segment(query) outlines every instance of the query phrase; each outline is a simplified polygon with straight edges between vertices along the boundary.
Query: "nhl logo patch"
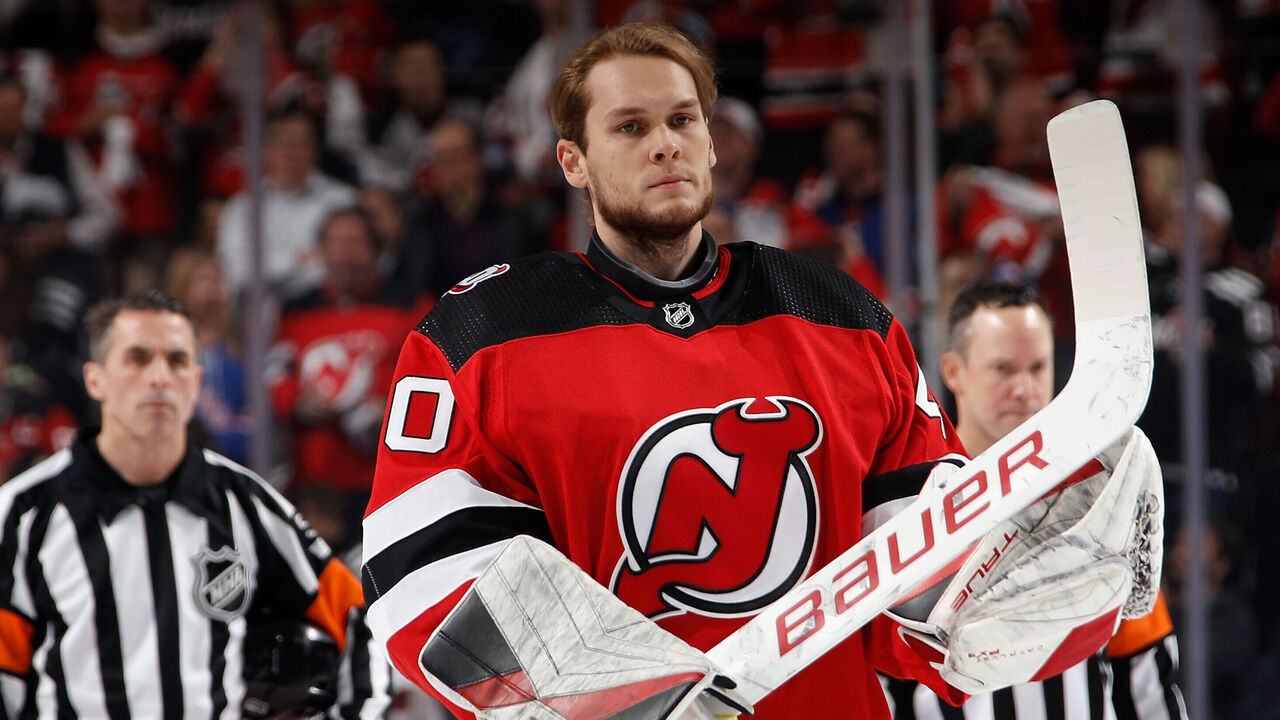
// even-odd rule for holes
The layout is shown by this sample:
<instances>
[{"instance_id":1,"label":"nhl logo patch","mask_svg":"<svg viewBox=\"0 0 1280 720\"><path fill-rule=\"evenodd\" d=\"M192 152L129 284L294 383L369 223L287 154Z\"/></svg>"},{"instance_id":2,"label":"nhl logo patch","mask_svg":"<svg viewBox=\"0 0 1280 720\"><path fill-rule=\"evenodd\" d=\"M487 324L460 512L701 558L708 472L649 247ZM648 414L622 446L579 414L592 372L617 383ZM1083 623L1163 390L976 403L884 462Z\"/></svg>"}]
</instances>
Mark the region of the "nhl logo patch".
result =
<instances>
[{"instance_id":1,"label":"nhl logo patch","mask_svg":"<svg viewBox=\"0 0 1280 720\"><path fill-rule=\"evenodd\" d=\"M197 606L210 617L226 622L245 613L253 594L252 574L245 560L236 549L224 546L216 551L204 546L192 560L196 569L195 596Z\"/></svg>"},{"instance_id":2,"label":"nhl logo patch","mask_svg":"<svg viewBox=\"0 0 1280 720\"><path fill-rule=\"evenodd\" d=\"M692 325L694 321L694 317L691 306L686 301L669 303L663 306L663 310L666 322L673 327L677 329L685 329Z\"/></svg>"}]
</instances>

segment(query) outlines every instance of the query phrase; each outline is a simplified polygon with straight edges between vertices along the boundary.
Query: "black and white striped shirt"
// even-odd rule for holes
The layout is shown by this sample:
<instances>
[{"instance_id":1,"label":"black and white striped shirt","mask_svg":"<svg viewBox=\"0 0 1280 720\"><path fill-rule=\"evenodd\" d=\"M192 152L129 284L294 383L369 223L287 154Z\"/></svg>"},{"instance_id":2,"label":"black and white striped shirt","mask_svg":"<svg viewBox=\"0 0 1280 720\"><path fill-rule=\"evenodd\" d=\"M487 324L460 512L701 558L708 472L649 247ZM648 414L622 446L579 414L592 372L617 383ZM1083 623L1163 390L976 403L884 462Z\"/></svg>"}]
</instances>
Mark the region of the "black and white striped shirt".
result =
<instances>
[{"instance_id":1,"label":"black and white striped shirt","mask_svg":"<svg viewBox=\"0 0 1280 720\"><path fill-rule=\"evenodd\" d=\"M242 645L248 621L261 611L305 619L332 634L343 648L337 711L344 717L381 718L388 701L389 668L375 651L364 623L359 583L281 496L257 476L212 451L190 446L182 464L164 484L143 489L128 484L102 459L90 430L66 449L0 487L0 718L239 719L245 690L242 674Z\"/></svg>"},{"instance_id":2,"label":"black and white striped shirt","mask_svg":"<svg viewBox=\"0 0 1280 720\"><path fill-rule=\"evenodd\" d=\"M1154 644L1129 657L1109 658L1098 654L1056 676L1037 682L1023 684L972 697L961 707L953 707L938 698L929 688L914 682L881 677L895 720L1187 720L1185 706L1176 682L1177 648L1175 635L1167 635Z\"/></svg>"}]
</instances>

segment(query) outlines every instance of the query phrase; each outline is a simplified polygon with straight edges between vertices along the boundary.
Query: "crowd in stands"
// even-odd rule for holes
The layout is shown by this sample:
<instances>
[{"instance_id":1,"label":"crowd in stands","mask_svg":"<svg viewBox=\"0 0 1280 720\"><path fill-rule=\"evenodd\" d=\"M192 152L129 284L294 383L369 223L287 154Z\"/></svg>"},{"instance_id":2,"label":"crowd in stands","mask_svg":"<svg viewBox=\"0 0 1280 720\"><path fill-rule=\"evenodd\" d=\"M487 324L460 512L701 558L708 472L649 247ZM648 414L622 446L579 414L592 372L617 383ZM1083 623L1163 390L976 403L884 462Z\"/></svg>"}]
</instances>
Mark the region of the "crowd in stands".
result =
<instances>
[{"instance_id":1,"label":"crowd in stands","mask_svg":"<svg viewBox=\"0 0 1280 720\"><path fill-rule=\"evenodd\" d=\"M721 242L750 240L829 260L887 298L883 73L894 52L885 24L895 0L475 0L463 3L404 0L281 0L256 4L218 0L14 0L0 9L0 482L68 443L76 427L95 422L83 397L81 314L104 295L161 286L190 306L199 323L204 382L195 420L202 441L243 463L255 433L274 436L275 478L341 551L357 541L390 377L402 340L441 293L493 263L540 250L576 250L583 207L560 175L546 97L554 74L595 27L639 20L670 21L716 57L722 98L712 122L716 203L704 226ZM1280 609L1265 600L1280 592L1280 534L1267 519L1280 510L1280 386L1280 252L1280 1L1201 0L1198 68L1205 134L1197 195L1206 321L1190 329L1182 311L1183 184L1176 125L1179 28L1173 0L951 0L932 3L939 177L934 198L943 299L984 273L1038 283L1055 316L1070 318L1070 285L1044 127L1057 111L1097 96L1116 101L1127 124L1145 227L1157 355L1155 386L1142 423L1165 464L1171 526L1167 589L1176 616L1186 552L1198 546L1211 557L1214 628L1231 639L1214 642L1215 709L1222 716L1268 717L1247 689L1280 670ZM1195 332L1206 359L1211 537L1193 544L1175 532L1182 483L1179 392L1182 337ZM244 102L255 85L266 114L261 215L266 308L243 306L251 271L249 169ZM245 377L243 323L246 312L263 312L271 342L264 379ZM245 382L266 382L273 417L250 417ZM1058 323L1063 379L1069 374L1072 323ZM256 28L264 51L261 77L252 82L249 46Z\"/></svg>"}]
</instances>

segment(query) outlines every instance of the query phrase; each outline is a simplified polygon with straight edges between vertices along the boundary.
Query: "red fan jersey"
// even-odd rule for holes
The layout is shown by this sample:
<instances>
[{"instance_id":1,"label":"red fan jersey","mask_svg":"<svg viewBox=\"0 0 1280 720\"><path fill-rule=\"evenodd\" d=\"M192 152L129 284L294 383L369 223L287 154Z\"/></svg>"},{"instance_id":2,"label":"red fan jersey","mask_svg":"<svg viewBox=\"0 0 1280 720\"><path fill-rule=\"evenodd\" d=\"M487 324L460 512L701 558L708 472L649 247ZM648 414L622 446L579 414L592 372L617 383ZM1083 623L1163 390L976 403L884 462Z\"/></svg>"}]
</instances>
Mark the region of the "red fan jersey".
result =
<instances>
[{"instance_id":1,"label":"red fan jersey","mask_svg":"<svg viewBox=\"0 0 1280 720\"><path fill-rule=\"evenodd\" d=\"M95 113L109 111L128 117L134 138L128 144L138 161L138 176L115 188L115 196L124 211L123 232L135 235L165 234L172 231L176 222L175 164L170 137L171 107L177 94L180 78L174 64L156 52L134 58L117 57L105 50L87 55L77 64L67 79L65 107L52 111L47 122L51 131L65 137L75 137L84 118ZM95 134L86 145L100 171L105 161L106 145L102 134Z\"/></svg>"},{"instance_id":2,"label":"red fan jersey","mask_svg":"<svg viewBox=\"0 0 1280 720\"><path fill-rule=\"evenodd\" d=\"M863 509L872 497L915 494L935 460L963 449L927 387L903 328L875 297L833 265L747 242L719 248L704 234L702 264L686 281L660 282L619 260L595 237L587 254L546 253L481 271L448 292L405 343L396 371L365 529L365 575L371 626L402 673L458 711L459 698L428 682L418 662L429 636L511 537L524 533L545 539L616 595L695 647L709 649L752 615L860 539ZM890 717L872 668L917 678L948 693L934 669L907 647L884 617L823 657L757 706L758 718Z\"/></svg>"},{"instance_id":3,"label":"red fan jersey","mask_svg":"<svg viewBox=\"0 0 1280 720\"><path fill-rule=\"evenodd\" d=\"M413 327L415 316L406 308L374 301L340 304L329 299L323 290L316 290L286 307L281 319L279 334L268 361L267 380L276 414L283 419L292 419L298 398L305 390L317 395L331 414L326 421L309 424L293 422L290 427L294 473L290 484L295 488L319 484L351 491L367 492L371 485L376 454L372 440L395 366L396 347ZM367 413L369 431L359 432ZM372 439L367 443L361 441L366 433Z\"/></svg>"}]
</instances>

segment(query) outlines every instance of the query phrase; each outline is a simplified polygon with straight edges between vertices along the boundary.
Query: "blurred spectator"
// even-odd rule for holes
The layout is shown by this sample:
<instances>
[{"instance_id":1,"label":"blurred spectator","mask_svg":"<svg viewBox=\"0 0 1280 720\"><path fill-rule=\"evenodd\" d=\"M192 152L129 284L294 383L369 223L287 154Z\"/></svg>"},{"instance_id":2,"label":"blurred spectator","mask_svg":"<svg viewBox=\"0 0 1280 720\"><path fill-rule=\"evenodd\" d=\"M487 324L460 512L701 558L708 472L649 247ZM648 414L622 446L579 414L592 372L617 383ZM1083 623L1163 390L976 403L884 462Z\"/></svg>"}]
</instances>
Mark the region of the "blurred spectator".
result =
<instances>
[{"instance_id":1,"label":"blurred spectator","mask_svg":"<svg viewBox=\"0 0 1280 720\"><path fill-rule=\"evenodd\" d=\"M1198 327L1189 327L1184 311L1180 261L1184 252L1181 195L1166 204L1170 212L1155 221L1147 248L1155 360L1151 396L1140 421L1166 467L1166 478L1181 479L1183 405L1181 395L1183 346L1188 333L1193 333L1201 352L1206 386L1204 410L1208 497L1251 541L1246 554L1232 554L1230 561L1250 583L1237 591L1256 598L1254 609L1265 631L1280 627L1280 612L1267 598L1280 587L1280 571L1273 559L1279 541L1272 529L1274 514L1280 508L1274 488L1276 427L1280 417L1275 380L1280 361L1280 311L1266 299L1264 284L1254 275L1225 261L1224 251L1230 240L1232 217L1230 202L1217 186L1202 181L1196 196L1203 268L1202 321ZM1217 653L1232 652L1215 646L1214 675L1218 677Z\"/></svg>"},{"instance_id":2,"label":"blurred spectator","mask_svg":"<svg viewBox=\"0 0 1280 720\"><path fill-rule=\"evenodd\" d=\"M766 129L773 131L820 131L840 112L844 94L868 83L878 70L872 63L872 30L882 22L881 8L865 3L854 3L869 11L862 17L849 17L841 14L840 3L817 0L803 0L784 5L785 9L764 35L765 51L761 111Z\"/></svg>"},{"instance_id":3,"label":"blurred spectator","mask_svg":"<svg viewBox=\"0 0 1280 720\"><path fill-rule=\"evenodd\" d=\"M1058 108L1042 83L1027 76L1013 80L994 102L991 121L994 143L982 166L954 166L939 183L939 251L943 260L956 252L978 251L985 254L994 274L1003 279L1037 283L1046 305L1055 316L1071 316L1069 280L1058 200L1053 184L1045 126ZM1068 352L1074 328L1069 322L1055 325L1056 340Z\"/></svg>"},{"instance_id":4,"label":"blurred spectator","mask_svg":"<svg viewBox=\"0 0 1280 720\"><path fill-rule=\"evenodd\" d=\"M381 89L381 71L387 48L393 45L397 34L395 23L379 0L289 0L287 4L293 49L298 60L322 78L338 74L350 77L359 88L366 103L376 100Z\"/></svg>"},{"instance_id":5,"label":"blurred spectator","mask_svg":"<svg viewBox=\"0 0 1280 720\"><path fill-rule=\"evenodd\" d=\"M582 45L590 36L588 5L584 0L532 0L541 24L541 34L515 67L503 91L487 111L487 134L500 139L507 145L518 177L525 182L547 181L560 188L562 175L556 159L557 134L552 123L548 106L548 95L552 82L572 52Z\"/></svg>"},{"instance_id":6,"label":"blurred spectator","mask_svg":"<svg viewBox=\"0 0 1280 720\"><path fill-rule=\"evenodd\" d=\"M1051 93L1058 97L1076 86L1070 47L1062 23L1063 9L1061 0L956 0L934 5L937 27L948 33L946 53L950 56L968 55L976 65L986 70L996 92L1015 77L1026 74L1044 83Z\"/></svg>"},{"instance_id":7,"label":"blurred spectator","mask_svg":"<svg viewBox=\"0 0 1280 720\"><path fill-rule=\"evenodd\" d=\"M194 248L180 248L173 253L166 269L164 287L166 292L186 305L195 320L198 359L203 371L200 393L196 404L193 431L203 444L242 464L248 464L249 437L254 425L248 413L244 364L240 354L240 339L232 322L222 268L216 257L207 251Z\"/></svg>"},{"instance_id":8,"label":"blurred spectator","mask_svg":"<svg viewBox=\"0 0 1280 720\"><path fill-rule=\"evenodd\" d=\"M1177 463L1181 450L1180 361L1184 334L1195 331L1204 355L1206 376L1209 386L1207 402L1208 462L1213 467L1239 476L1247 492L1250 484L1261 481L1258 448L1272 446L1275 436L1270 434L1277 416L1275 379L1280 362L1280 311L1266 300L1264 284L1254 275L1225 263L1224 251L1230 239L1232 209L1224 193L1215 185L1202 181L1196 196L1200 220L1201 261L1204 267L1203 294L1204 323L1198 328L1186 328L1179 263L1183 250L1182 204L1177 198L1167 204L1170 212L1154 221L1156 225L1147 248L1148 275L1151 295L1155 368L1151 397L1139 423L1149 436L1160 458Z\"/></svg>"},{"instance_id":9,"label":"blurred spectator","mask_svg":"<svg viewBox=\"0 0 1280 720\"><path fill-rule=\"evenodd\" d=\"M26 97L23 112L26 127L30 129L41 129L50 105L59 97L61 90L58 84L60 80L57 76L56 58L45 46L28 45L24 48L0 53L0 73L14 77L26 91Z\"/></svg>"},{"instance_id":10,"label":"blurred spectator","mask_svg":"<svg viewBox=\"0 0 1280 720\"><path fill-rule=\"evenodd\" d=\"M468 0L464 2L422 2L418 0L383 0L392 16L396 18L402 38L433 38L440 50L444 65L449 69L448 82L453 96L471 98L482 102L496 93L519 58L533 41L537 33L536 16L528 0Z\"/></svg>"},{"instance_id":11,"label":"blurred spectator","mask_svg":"<svg viewBox=\"0 0 1280 720\"><path fill-rule=\"evenodd\" d=\"M244 37L255 17L261 24L265 69L263 102L269 116L299 109L314 118L319 127L315 132L317 162L326 172L354 182L355 166L362 143L365 118L364 104L354 80L340 73L320 77L297 64L281 34L280 19L266 3L236 5L220 23L195 69L190 73L177 101L178 116L197 139L192 150L199 155L199 186L205 192L228 197L245 189L247 167L242 135L243 102L250 59L244 50Z\"/></svg>"},{"instance_id":12,"label":"blurred spectator","mask_svg":"<svg viewBox=\"0 0 1280 720\"><path fill-rule=\"evenodd\" d=\"M1239 569L1235 560L1240 556L1240 534L1229 527L1235 523L1220 515L1211 515L1200 538L1194 541L1180 530L1166 540L1170 547L1164 566L1163 583L1170 612L1177 623L1187 610L1185 591L1190 553L1198 551L1206 570L1203 578L1208 617L1209 658L1205 660L1209 673L1213 717L1218 719L1274 717L1274 693L1262 713L1257 713L1260 687L1273 688L1271 684L1261 686L1251 685L1258 664L1262 624L1251 608L1249 600L1239 584Z\"/></svg>"},{"instance_id":13,"label":"blurred spectator","mask_svg":"<svg viewBox=\"0 0 1280 720\"><path fill-rule=\"evenodd\" d=\"M94 0L99 22L94 30L98 49L81 59L68 74L65 103L50 113L48 124L53 133L81 140L92 154L99 177L112 190L123 211L120 242L112 251L114 283L125 289L126 276L136 275L136 283L155 286L157 265L164 258L176 227L176 162L173 142L172 109L180 78L174 65L159 53L164 40L148 23L148 0Z\"/></svg>"},{"instance_id":14,"label":"blurred spectator","mask_svg":"<svg viewBox=\"0 0 1280 720\"><path fill-rule=\"evenodd\" d=\"M264 194L262 212L262 258L264 279L273 295L282 300L294 299L317 286L323 273L321 258L316 245L317 231L325 217L336 208L353 205L357 199L355 189L321 173L317 166L319 147L314 123L308 113L293 109L273 116L266 128L264 167ZM224 266L229 286L237 294L244 289L249 278L251 243L249 235L249 196L243 192L233 196L224 209L218 231L217 253Z\"/></svg>"},{"instance_id":15,"label":"blurred spectator","mask_svg":"<svg viewBox=\"0 0 1280 720\"><path fill-rule=\"evenodd\" d=\"M798 254L823 260L843 269L879 298L888 300L887 289L880 273L853 236L828 225L808 209L793 204L787 211L788 249Z\"/></svg>"},{"instance_id":16,"label":"blurred spectator","mask_svg":"<svg viewBox=\"0 0 1280 720\"><path fill-rule=\"evenodd\" d=\"M217 242L223 213L228 199L218 195L209 194L201 197L197 206L192 230L186 244L191 247L215 255L217 248Z\"/></svg>"},{"instance_id":17,"label":"blurred spectator","mask_svg":"<svg viewBox=\"0 0 1280 720\"><path fill-rule=\"evenodd\" d=\"M433 39L413 38L402 42L393 52L390 59L390 78L392 95L384 109L372 116L367 133L367 145L360 155L359 162L362 183L380 185L398 191L406 191L423 181L418 175L430 161L430 131L445 114L474 120L480 118L481 106L473 100L449 98L447 87L446 66L439 46Z\"/></svg>"},{"instance_id":18,"label":"blurred spectator","mask_svg":"<svg viewBox=\"0 0 1280 720\"><path fill-rule=\"evenodd\" d=\"M1144 137L1174 138L1177 103L1177 74L1184 42L1179 30L1180 14L1171 0L1114 0L1110 4L1110 19L1104 36L1097 88L1098 94L1117 103L1132 133L1136 130ZM1221 23L1218 14L1211 4L1202 0L1195 0L1199 22L1194 31L1198 36L1199 58L1199 91L1203 105L1210 113L1227 110L1231 94L1220 59L1222 47Z\"/></svg>"},{"instance_id":19,"label":"blurred spectator","mask_svg":"<svg viewBox=\"0 0 1280 720\"><path fill-rule=\"evenodd\" d=\"M57 243L67 242L87 252L100 253L109 241L118 220L118 210L108 191L96 176L91 160L79 142L63 140L33 129L24 115L28 97L22 83L14 76L0 76L0 176L5 184L4 204L21 206L33 195L44 195L51 206L57 206L67 219Z\"/></svg>"},{"instance_id":20,"label":"blurred spectator","mask_svg":"<svg viewBox=\"0 0 1280 720\"><path fill-rule=\"evenodd\" d=\"M47 178L20 177L6 184L0 208L0 252L8 258L11 269L0 283L0 312L24 363L48 380L55 399L74 413L80 425L88 421L89 408L82 390L82 367L86 352L80 330L80 319L86 309L106 294L99 258L67 242L67 228L71 210L64 193L56 192Z\"/></svg>"},{"instance_id":21,"label":"blurred spectator","mask_svg":"<svg viewBox=\"0 0 1280 720\"><path fill-rule=\"evenodd\" d=\"M28 366L12 362L9 339L0 332L0 485L45 457L68 446L74 437L76 423L70 412L54 400L47 381Z\"/></svg>"},{"instance_id":22,"label":"blurred spectator","mask_svg":"<svg viewBox=\"0 0 1280 720\"><path fill-rule=\"evenodd\" d=\"M945 170L955 164L987 164L997 132L992 126L996 102L1015 84L1023 81L1042 85L1046 97L1071 105L1089 99L1077 85L1065 34L1061 24L1062 11L1057 0L1023 1L964 0L939 7L945 28L951 27L943 57L942 105L938 114L939 166Z\"/></svg>"},{"instance_id":23,"label":"blurred spectator","mask_svg":"<svg viewBox=\"0 0 1280 720\"><path fill-rule=\"evenodd\" d=\"M886 12L902 12L901 4L862 1L803 0L796 2L766 2L758 13L768 18L762 37L763 51L759 107L767 138L761 162L762 173L794 188L802 173L821 156L824 133L830 122L846 109L846 99L850 94L872 88L881 78L887 52L901 53L901 48L887 48L883 31Z\"/></svg>"},{"instance_id":24,"label":"blurred spectator","mask_svg":"<svg viewBox=\"0 0 1280 720\"><path fill-rule=\"evenodd\" d=\"M857 111L842 113L831 121L826 129L823 148L824 169L820 177L803 180L797 189L798 203L811 210L824 222L842 235L844 242L868 257L878 271L883 272L885 263L883 194L884 172L880 122L876 116L866 112Z\"/></svg>"},{"instance_id":25,"label":"blurred spectator","mask_svg":"<svg viewBox=\"0 0 1280 720\"><path fill-rule=\"evenodd\" d=\"M709 128L716 153L716 163L712 170L715 193L714 213L724 213L726 217L722 228L711 234L723 243L745 240L776 247L786 247L788 243L787 213L790 202L782 185L776 181L758 176L756 168L764 138L763 129L755 110L746 102L737 98L721 96L718 100Z\"/></svg>"},{"instance_id":26,"label":"blurred spectator","mask_svg":"<svg viewBox=\"0 0 1280 720\"><path fill-rule=\"evenodd\" d=\"M1181 175L1181 156L1170 144L1150 143L1142 147L1133 154L1133 168L1141 218L1146 235L1149 239L1175 211L1174 204L1177 197L1183 191Z\"/></svg>"},{"instance_id":27,"label":"blurred spectator","mask_svg":"<svg viewBox=\"0 0 1280 720\"><path fill-rule=\"evenodd\" d=\"M383 187L372 185L359 189L358 205L368 216L378 237L378 242L381 250L378 262L380 272L385 276L389 276L394 270L396 260L403 245L405 230L405 221L403 203L398 195Z\"/></svg>"},{"instance_id":28,"label":"blurred spectator","mask_svg":"<svg viewBox=\"0 0 1280 720\"><path fill-rule=\"evenodd\" d=\"M384 282L377 269L379 239L368 216L356 208L345 208L331 213L320 223L318 243L324 278L320 287L287 305L282 313L279 333L268 360L267 383L276 415L287 425L291 438L292 473L290 487L295 491L314 485L333 487L343 495L342 513L348 528L359 527L371 486L379 432L400 343L420 319L409 310L412 298L403 286Z\"/></svg>"},{"instance_id":29,"label":"blurred spectator","mask_svg":"<svg viewBox=\"0 0 1280 720\"><path fill-rule=\"evenodd\" d=\"M438 298L462 279L492 264L531 253L538 248L538 241L520 210L504 206L492 190L486 178L479 132L474 126L460 119L446 118L438 123L431 134L431 151L435 193L418 196L407 209L408 228L397 266L395 285Z\"/></svg>"}]
</instances>

